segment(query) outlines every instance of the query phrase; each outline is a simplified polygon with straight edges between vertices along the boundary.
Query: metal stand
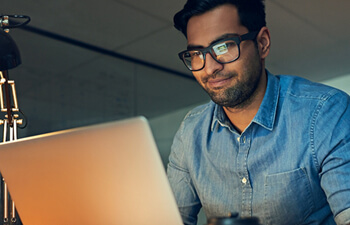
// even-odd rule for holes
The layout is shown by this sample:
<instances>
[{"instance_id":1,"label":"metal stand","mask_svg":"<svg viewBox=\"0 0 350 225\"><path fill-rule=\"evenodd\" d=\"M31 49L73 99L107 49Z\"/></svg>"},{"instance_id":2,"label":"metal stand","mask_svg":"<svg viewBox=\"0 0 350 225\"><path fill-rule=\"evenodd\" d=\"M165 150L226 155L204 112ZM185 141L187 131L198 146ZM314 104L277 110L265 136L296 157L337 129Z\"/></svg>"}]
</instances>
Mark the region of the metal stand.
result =
<instances>
[{"instance_id":1,"label":"metal stand","mask_svg":"<svg viewBox=\"0 0 350 225\"><path fill-rule=\"evenodd\" d=\"M29 23L30 19L28 16L16 15L12 15L4 16L0 15L0 39L0 98L1 112L5 113L4 119L0 119L0 125L4 125L3 132L3 142L12 141L17 140L17 126L23 123L23 119L19 119L19 111L15 87L14 81L10 81L8 77L8 70L18 66L21 62L19 51L16 44L8 34L10 28L15 28ZM2 185L3 213L3 224L6 225L22 224L18 216L16 216L16 210L15 203L11 199L5 180L1 177L0 181ZM10 24L9 17L13 18L26 19L26 21L22 23L17 23L14 25ZM12 93L10 93L11 89Z\"/></svg>"},{"instance_id":2,"label":"metal stand","mask_svg":"<svg viewBox=\"0 0 350 225\"><path fill-rule=\"evenodd\" d=\"M8 81L8 71L0 71L0 86L1 84L0 93L0 98L1 112L6 112L5 118L0 120L0 125L4 125L3 130L3 142L12 141L17 140L17 126L23 123L23 119L18 119L20 115L12 113L20 112L19 111L14 81ZM17 219L16 218L16 210L14 201L12 201L8 191L6 182L3 177L3 221L4 225L12 224L16 224ZM12 101L14 105L13 107L11 106L10 89L12 90ZM3 104L5 103L4 98L6 101L6 106ZM5 89L5 99L4 96L4 91Z\"/></svg>"}]
</instances>

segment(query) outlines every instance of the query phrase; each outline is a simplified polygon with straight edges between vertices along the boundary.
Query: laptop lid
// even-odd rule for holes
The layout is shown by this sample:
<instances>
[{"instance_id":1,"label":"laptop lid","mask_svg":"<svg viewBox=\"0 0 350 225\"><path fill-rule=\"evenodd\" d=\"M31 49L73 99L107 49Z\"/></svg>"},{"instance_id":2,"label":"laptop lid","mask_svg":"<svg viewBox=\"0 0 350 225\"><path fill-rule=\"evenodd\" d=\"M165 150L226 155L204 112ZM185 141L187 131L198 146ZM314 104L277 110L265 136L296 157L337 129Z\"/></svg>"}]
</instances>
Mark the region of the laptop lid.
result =
<instances>
[{"instance_id":1,"label":"laptop lid","mask_svg":"<svg viewBox=\"0 0 350 225\"><path fill-rule=\"evenodd\" d=\"M182 221L162 163L147 120L141 117L57 132L21 139L11 143L0 143L0 170L8 186L10 194L15 203L19 215L24 225L51 225L74 224L94 225L98 224L139 225L181 225Z\"/></svg>"}]
</instances>

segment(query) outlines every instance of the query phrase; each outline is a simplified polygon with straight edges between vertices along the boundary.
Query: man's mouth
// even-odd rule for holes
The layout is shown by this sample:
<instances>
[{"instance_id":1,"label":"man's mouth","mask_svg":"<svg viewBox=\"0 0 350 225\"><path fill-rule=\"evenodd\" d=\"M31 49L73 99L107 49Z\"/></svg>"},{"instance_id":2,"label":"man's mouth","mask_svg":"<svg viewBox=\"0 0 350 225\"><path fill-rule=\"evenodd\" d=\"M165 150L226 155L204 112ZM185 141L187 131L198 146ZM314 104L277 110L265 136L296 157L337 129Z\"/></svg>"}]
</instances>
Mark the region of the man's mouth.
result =
<instances>
[{"instance_id":1,"label":"man's mouth","mask_svg":"<svg viewBox=\"0 0 350 225\"><path fill-rule=\"evenodd\" d=\"M231 76L227 77L218 77L210 79L208 79L207 83L210 88L216 89L223 88L221 87L225 86L231 82L234 76Z\"/></svg>"}]
</instances>

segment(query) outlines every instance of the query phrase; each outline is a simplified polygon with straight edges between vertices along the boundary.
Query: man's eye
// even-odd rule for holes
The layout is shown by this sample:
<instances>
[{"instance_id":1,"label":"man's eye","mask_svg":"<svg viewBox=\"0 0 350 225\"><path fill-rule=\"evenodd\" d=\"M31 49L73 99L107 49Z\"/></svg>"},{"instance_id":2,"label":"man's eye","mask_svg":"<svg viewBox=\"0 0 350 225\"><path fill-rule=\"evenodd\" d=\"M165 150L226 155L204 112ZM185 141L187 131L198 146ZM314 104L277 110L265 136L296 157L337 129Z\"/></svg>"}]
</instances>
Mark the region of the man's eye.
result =
<instances>
[{"instance_id":1,"label":"man's eye","mask_svg":"<svg viewBox=\"0 0 350 225\"><path fill-rule=\"evenodd\" d=\"M194 57L202 55L201 54L201 52L197 51L193 52L190 53L191 57Z\"/></svg>"},{"instance_id":2,"label":"man's eye","mask_svg":"<svg viewBox=\"0 0 350 225\"><path fill-rule=\"evenodd\" d=\"M231 48L236 48L237 46L236 42L232 41L229 41L225 43L228 49Z\"/></svg>"},{"instance_id":3,"label":"man's eye","mask_svg":"<svg viewBox=\"0 0 350 225\"><path fill-rule=\"evenodd\" d=\"M219 44L218 44L214 46L213 45L213 49L216 55L220 55L224 54L228 52L228 47L226 43L221 43Z\"/></svg>"}]
</instances>

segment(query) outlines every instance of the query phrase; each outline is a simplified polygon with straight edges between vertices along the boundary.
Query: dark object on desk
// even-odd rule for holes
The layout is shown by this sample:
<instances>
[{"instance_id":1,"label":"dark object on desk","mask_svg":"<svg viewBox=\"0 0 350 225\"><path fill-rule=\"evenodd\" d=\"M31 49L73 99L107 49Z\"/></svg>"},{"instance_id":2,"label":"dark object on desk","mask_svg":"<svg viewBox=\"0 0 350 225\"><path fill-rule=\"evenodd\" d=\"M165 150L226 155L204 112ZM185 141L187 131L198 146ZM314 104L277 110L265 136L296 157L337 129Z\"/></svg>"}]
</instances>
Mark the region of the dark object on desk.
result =
<instances>
[{"instance_id":1,"label":"dark object on desk","mask_svg":"<svg viewBox=\"0 0 350 225\"><path fill-rule=\"evenodd\" d=\"M257 217L243 218L238 217L238 213L232 213L230 216L226 217L219 217L209 218L206 225L260 225L259 220Z\"/></svg>"}]
</instances>

